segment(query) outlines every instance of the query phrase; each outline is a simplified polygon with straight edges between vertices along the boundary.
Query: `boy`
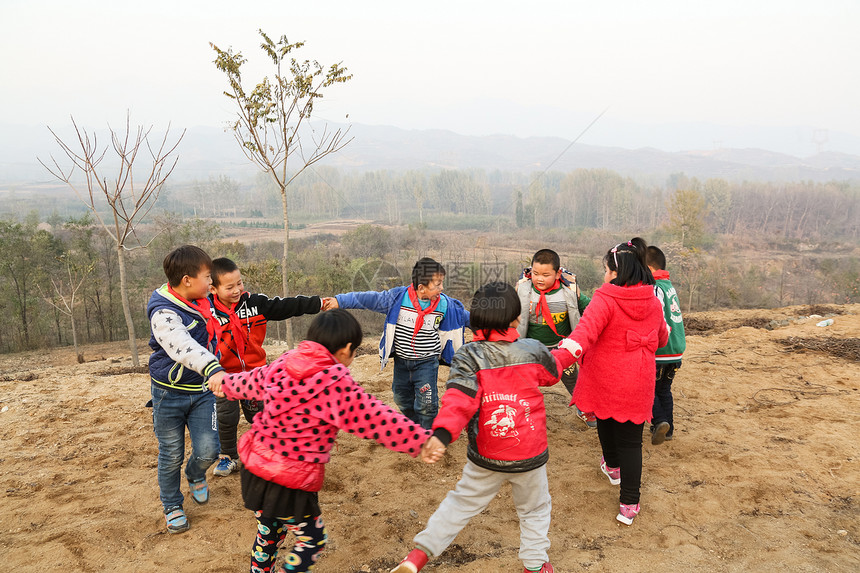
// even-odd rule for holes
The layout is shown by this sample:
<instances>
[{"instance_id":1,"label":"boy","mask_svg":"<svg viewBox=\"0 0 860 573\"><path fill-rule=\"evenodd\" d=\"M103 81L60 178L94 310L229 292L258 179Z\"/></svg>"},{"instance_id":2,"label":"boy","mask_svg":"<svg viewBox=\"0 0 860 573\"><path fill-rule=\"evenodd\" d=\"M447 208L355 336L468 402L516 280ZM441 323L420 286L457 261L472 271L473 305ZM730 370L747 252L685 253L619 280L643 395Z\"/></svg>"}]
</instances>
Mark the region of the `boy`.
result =
<instances>
[{"instance_id":1,"label":"boy","mask_svg":"<svg viewBox=\"0 0 860 573\"><path fill-rule=\"evenodd\" d=\"M235 262L228 258L218 258L212 261L212 281L210 298L221 328L218 343L222 367L230 374L251 370L266 363L266 353L262 346L266 336L267 320L282 320L305 314L315 314L321 311L322 302L319 296L307 297L303 296L269 299L265 294L251 294L245 291L241 273ZM219 460L213 475L226 476L239 469L240 464L237 446L237 433L240 405L246 420L251 423L254 416L259 410L256 401L233 401L217 396L216 405L220 452Z\"/></svg>"},{"instance_id":2,"label":"boy","mask_svg":"<svg viewBox=\"0 0 860 573\"><path fill-rule=\"evenodd\" d=\"M673 414L673 397L670 389L676 372L681 366L682 356L685 349L685 336L682 315L677 294L669 279L669 273L666 269L666 259L664 253L656 246L648 246L646 254L646 262L656 281L655 292L663 307L665 320L669 328L669 338L667 344L656 351L656 372L655 395L652 412L651 431L651 441L653 445L660 445L666 440L672 440L674 431Z\"/></svg>"},{"instance_id":3,"label":"boy","mask_svg":"<svg viewBox=\"0 0 860 573\"><path fill-rule=\"evenodd\" d=\"M440 359L449 365L455 351L464 343L464 328L468 325L469 315L461 302L442 293L445 270L441 264L430 258L418 259L412 270L412 283L407 287L403 286L380 292L369 291L338 294L327 308L366 309L386 314L385 327L380 343L381 368L384 368L389 358L394 357L393 389L395 403L403 414L426 429L430 429L438 410L437 376Z\"/></svg>"},{"instance_id":4,"label":"boy","mask_svg":"<svg viewBox=\"0 0 860 573\"><path fill-rule=\"evenodd\" d=\"M521 307L518 330L521 337L537 339L551 349L556 348L561 340L571 334L589 301L588 297L580 292L574 275L564 272L560 265L560 257L555 251L548 249L541 249L534 254L530 268L524 270L523 276L517 284L517 292L519 296ZM562 373L561 380L567 390L572 394L576 383L577 371L575 365ZM583 413L577 408L577 415L591 428L596 428L596 420L592 414Z\"/></svg>"},{"instance_id":5,"label":"boy","mask_svg":"<svg viewBox=\"0 0 860 573\"><path fill-rule=\"evenodd\" d=\"M157 477L168 533L180 533L191 527L183 509L183 496L180 490L181 465L185 454L185 430L187 426L192 442L192 453L185 467L185 474L193 501L199 504L208 503L209 493L205 472L217 459L219 448L216 424L215 397L206 385L209 380L219 384L225 373L216 356L218 322L212 312L208 295L211 282L211 259L201 248L185 244L170 252L162 263L168 282L154 291L147 305L152 334L149 344L153 351L149 361L153 414L153 424L159 447Z\"/></svg>"}]
</instances>

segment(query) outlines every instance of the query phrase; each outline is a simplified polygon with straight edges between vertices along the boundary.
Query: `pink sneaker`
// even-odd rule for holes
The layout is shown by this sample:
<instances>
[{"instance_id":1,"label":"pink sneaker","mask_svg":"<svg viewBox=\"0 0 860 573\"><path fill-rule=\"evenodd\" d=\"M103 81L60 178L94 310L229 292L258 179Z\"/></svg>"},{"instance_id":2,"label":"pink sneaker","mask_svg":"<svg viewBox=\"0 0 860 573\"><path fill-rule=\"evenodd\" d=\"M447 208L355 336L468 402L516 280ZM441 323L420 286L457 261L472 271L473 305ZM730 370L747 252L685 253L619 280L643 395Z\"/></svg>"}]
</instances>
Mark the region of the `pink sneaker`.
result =
<instances>
[{"instance_id":1,"label":"pink sneaker","mask_svg":"<svg viewBox=\"0 0 860 573\"><path fill-rule=\"evenodd\" d=\"M527 568L524 568L523 573L554 573L554 568L549 562L545 562L538 571L532 571Z\"/></svg>"},{"instance_id":2,"label":"pink sneaker","mask_svg":"<svg viewBox=\"0 0 860 573\"><path fill-rule=\"evenodd\" d=\"M626 525L631 525L634 519L638 514L640 510L640 504L630 505L624 504L620 504L619 514L615 517L618 521Z\"/></svg>"},{"instance_id":3,"label":"pink sneaker","mask_svg":"<svg viewBox=\"0 0 860 573\"><path fill-rule=\"evenodd\" d=\"M602 457L600 469L603 473L608 477L611 484L614 485L619 485L621 482L620 468L613 468L607 466L604 459Z\"/></svg>"}]
</instances>

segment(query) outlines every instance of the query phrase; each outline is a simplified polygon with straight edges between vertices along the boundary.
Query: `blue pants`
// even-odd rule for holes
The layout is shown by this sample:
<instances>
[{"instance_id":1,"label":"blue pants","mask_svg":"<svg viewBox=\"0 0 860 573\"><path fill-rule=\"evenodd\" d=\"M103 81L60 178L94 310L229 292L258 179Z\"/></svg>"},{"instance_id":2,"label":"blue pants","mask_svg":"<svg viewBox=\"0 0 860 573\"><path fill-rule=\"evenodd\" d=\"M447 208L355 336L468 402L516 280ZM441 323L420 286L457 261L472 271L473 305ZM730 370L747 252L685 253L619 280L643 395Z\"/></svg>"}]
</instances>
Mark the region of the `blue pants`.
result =
<instances>
[{"instance_id":1,"label":"blue pants","mask_svg":"<svg viewBox=\"0 0 860 573\"><path fill-rule=\"evenodd\" d=\"M671 387L677 370L681 367L681 362L673 362L671 363L657 363L655 391L654 403L652 409L652 418L651 425L653 427L662 422L668 422L670 426L667 436L672 436L674 431L673 412L673 396L671 391Z\"/></svg>"},{"instance_id":2,"label":"blue pants","mask_svg":"<svg viewBox=\"0 0 860 573\"><path fill-rule=\"evenodd\" d=\"M395 403L405 416L419 424L422 428L431 429L439 408L437 383L438 375L438 357L417 360L403 359L395 356L392 388Z\"/></svg>"},{"instance_id":3,"label":"blue pants","mask_svg":"<svg viewBox=\"0 0 860 573\"><path fill-rule=\"evenodd\" d=\"M185 467L186 478L190 482L204 480L207 469L217 460L220 447L217 429L215 405L215 395L208 391L197 394L184 394L152 385L153 424L159 447L157 476L160 492L160 498L166 514L173 509L182 507L184 498L180 491L181 475L181 468L185 455L185 429L188 428L192 444L192 453Z\"/></svg>"}]
</instances>

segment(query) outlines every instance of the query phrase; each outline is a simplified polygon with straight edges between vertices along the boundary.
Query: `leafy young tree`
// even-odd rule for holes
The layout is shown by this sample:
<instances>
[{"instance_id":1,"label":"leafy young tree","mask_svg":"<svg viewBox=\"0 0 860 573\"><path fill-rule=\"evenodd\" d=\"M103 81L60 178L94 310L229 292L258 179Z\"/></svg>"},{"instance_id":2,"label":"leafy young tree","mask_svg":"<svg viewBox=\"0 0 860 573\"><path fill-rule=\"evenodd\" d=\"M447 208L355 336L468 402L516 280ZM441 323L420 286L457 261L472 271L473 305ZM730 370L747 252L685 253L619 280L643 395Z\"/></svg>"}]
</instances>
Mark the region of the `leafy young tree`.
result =
<instances>
[{"instance_id":1,"label":"leafy young tree","mask_svg":"<svg viewBox=\"0 0 860 573\"><path fill-rule=\"evenodd\" d=\"M668 201L669 230L677 236L682 246L687 247L697 247L704 233L704 219L706 212L705 200L698 191L692 190L678 189L670 197Z\"/></svg>"},{"instance_id":2,"label":"leafy young tree","mask_svg":"<svg viewBox=\"0 0 860 573\"><path fill-rule=\"evenodd\" d=\"M172 144L168 144L169 126L159 144L155 147L150 143L151 126L145 129L140 125L133 133L128 114L124 134L109 127L111 144L101 149L96 135L78 127L72 117L72 121L78 142L67 143L49 128L56 141L72 164L65 170L52 155L50 166L38 160L53 176L69 185L112 239L118 261L120 288L133 365L139 367L135 330L128 294L128 279L126 267L126 251L145 247L137 235L135 226L144 219L156 203L162 187L174 169L178 160L174 154L185 132ZM117 158L115 175L109 179L103 175L113 167L102 164L110 146ZM148 168L134 168L140 152L148 153L151 163ZM83 183L73 177L79 171L84 179Z\"/></svg>"},{"instance_id":3,"label":"leafy young tree","mask_svg":"<svg viewBox=\"0 0 860 573\"><path fill-rule=\"evenodd\" d=\"M330 154L337 152L352 140L346 137L349 129L329 131L327 124L321 132L305 130L305 124L309 123L316 101L324 96L322 91L336 84L346 82L353 77L339 62L326 69L315 60L298 61L292 54L304 46L303 42L290 43L285 35L275 42L261 30L257 30L262 38L261 49L274 65L274 78L265 77L249 91L243 85L242 68L247 61L240 52L234 53L231 49L223 50L210 43L216 53L215 66L226 75L229 87L224 93L235 103L237 116L229 126L247 158L259 166L276 184L282 200L284 241L281 265L283 294L289 296L288 275L289 249L289 216L287 188L292 181L307 168ZM287 342L293 343L289 320L287 326ZM292 171L288 171L289 160L293 160Z\"/></svg>"}]
</instances>

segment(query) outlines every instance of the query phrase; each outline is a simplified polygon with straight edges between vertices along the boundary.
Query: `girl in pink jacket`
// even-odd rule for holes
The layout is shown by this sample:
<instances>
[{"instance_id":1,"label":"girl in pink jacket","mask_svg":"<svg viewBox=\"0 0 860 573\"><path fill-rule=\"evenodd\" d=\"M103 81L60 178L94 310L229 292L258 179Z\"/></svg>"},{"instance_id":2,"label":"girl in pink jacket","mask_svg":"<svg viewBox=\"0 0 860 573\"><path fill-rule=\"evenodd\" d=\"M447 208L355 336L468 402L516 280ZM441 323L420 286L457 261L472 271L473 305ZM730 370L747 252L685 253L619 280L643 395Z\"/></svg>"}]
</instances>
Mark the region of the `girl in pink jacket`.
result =
<instances>
[{"instance_id":1,"label":"girl in pink jacket","mask_svg":"<svg viewBox=\"0 0 860 573\"><path fill-rule=\"evenodd\" d=\"M244 466L240 472L244 506L253 511L257 520L257 534L252 551L250 572L270 573L288 530L295 535L296 541L281 571L306 573L316 563L327 539L318 498L330 452L340 428L363 438L372 439L389 449L417 457L430 433L363 390L352 378L348 369L362 340L362 330L356 319L348 311L337 309L318 315L310 325L306 339L294 350L286 352L269 365L225 377L222 385L209 386L214 393L235 400L257 400L263 402L263 410L255 416L251 427L239 440L239 455ZM427 454L426 461L439 459L445 450Z\"/></svg>"},{"instance_id":2,"label":"girl in pink jacket","mask_svg":"<svg viewBox=\"0 0 860 573\"><path fill-rule=\"evenodd\" d=\"M645 264L646 244L640 237L609 249L604 258L604 284L596 290L587 310L571 335L560 344L582 365L571 404L586 412L594 412L603 456L600 468L614 486L620 484L620 507L617 520L629 526L641 508L639 504L642 467L642 440L643 424L651 419L654 396L655 351L667 342L668 332L660 303L654 292L655 280Z\"/></svg>"}]
</instances>

